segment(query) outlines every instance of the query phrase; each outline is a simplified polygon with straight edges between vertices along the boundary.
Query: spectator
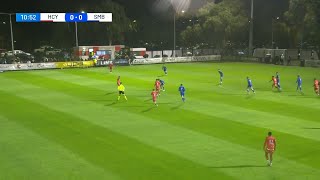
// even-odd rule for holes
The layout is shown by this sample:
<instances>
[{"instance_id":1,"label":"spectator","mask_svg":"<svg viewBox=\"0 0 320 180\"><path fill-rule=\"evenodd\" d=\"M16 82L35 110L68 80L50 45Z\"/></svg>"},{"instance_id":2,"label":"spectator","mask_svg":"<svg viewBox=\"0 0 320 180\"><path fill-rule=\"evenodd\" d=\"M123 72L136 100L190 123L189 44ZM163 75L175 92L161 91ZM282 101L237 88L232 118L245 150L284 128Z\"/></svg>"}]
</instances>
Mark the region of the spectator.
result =
<instances>
[{"instance_id":1,"label":"spectator","mask_svg":"<svg viewBox=\"0 0 320 180\"><path fill-rule=\"evenodd\" d=\"M288 57L287 65L291 65L291 56Z\"/></svg>"},{"instance_id":2,"label":"spectator","mask_svg":"<svg viewBox=\"0 0 320 180\"><path fill-rule=\"evenodd\" d=\"M300 66L303 67L305 66L305 60L304 59L300 59Z\"/></svg>"},{"instance_id":3,"label":"spectator","mask_svg":"<svg viewBox=\"0 0 320 180\"><path fill-rule=\"evenodd\" d=\"M284 61L285 57L283 53L281 55L280 62L282 66L284 63Z\"/></svg>"}]
</instances>

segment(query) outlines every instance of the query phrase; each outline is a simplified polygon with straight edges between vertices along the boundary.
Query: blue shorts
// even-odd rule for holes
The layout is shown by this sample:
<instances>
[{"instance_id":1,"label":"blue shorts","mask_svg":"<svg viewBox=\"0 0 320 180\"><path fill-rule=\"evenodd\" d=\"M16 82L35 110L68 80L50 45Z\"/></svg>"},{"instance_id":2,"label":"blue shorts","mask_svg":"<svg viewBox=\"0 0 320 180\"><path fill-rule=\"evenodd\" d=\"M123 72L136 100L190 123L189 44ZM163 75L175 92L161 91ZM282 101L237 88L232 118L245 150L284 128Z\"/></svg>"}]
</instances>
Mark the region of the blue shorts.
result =
<instances>
[{"instance_id":1,"label":"blue shorts","mask_svg":"<svg viewBox=\"0 0 320 180\"><path fill-rule=\"evenodd\" d=\"M185 93L180 93L180 96L183 97L184 97Z\"/></svg>"}]
</instances>

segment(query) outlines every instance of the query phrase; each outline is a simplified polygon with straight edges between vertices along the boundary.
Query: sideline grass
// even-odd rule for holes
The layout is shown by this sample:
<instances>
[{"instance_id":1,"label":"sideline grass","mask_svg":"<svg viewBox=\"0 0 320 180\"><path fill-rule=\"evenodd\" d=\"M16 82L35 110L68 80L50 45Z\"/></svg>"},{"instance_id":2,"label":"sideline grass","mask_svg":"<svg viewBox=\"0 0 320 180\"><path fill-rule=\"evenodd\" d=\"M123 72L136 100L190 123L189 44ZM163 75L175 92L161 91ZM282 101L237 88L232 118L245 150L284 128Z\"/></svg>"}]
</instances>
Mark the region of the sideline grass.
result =
<instances>
[{"instance_id":1,"label":"sideline grass","mask_svg":"<svg viewBox=\"0 0 320 180\"><path fill-rule=\"evenodd\" d=\"M8 72L0 74L0 179L156 179L318 179L320 175L320 141L319 98L313 91L313 77L320 78L319 69L243 63L193 63L191 64L167 64L169 75L164 76L159 65L116 67L112 74L105 68L73 69L17 72ZM264 139L268 131L272 131L278 141L278 148L276 152L273 167L267 167L262 148ZM151 101L151 91L156 78L164 78L166 90L158 99L159 107L154 107ZM116 79L119 74L125 86L128 102L122 99L117 103L117 94ZM270 79L276 71L280 71L282 92L272 91ZM251 77L256 94L246 95L246 76ZM185 84L187 101L182 103L178 93L178 87L181 83ZM299 73L302 77L304 95L296 92L296 77ZM225 73L223 86L218 86L219 76L217 71L220 67Z\"/></svg>"}]
</instances>

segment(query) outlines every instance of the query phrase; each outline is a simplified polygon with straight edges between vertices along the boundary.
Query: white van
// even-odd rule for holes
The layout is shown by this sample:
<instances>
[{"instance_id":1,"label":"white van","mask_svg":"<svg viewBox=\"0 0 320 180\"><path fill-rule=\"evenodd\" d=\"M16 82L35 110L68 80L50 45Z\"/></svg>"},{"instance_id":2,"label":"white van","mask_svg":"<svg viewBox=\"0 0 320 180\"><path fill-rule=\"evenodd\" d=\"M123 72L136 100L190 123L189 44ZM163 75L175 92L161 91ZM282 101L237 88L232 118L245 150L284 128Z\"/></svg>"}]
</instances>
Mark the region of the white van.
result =
<instances>
[{"instance_id":1,"label":"white van","mask_svg":"<svg viewBox=\"0 0 320 180\"><path fill-rule=\"evenodd\" d=\"M21 50L14 50L14 54L21 54L32 55L29 53L27 53ZM13 51L8 51L7 54L9 55L13 55L12 52Z\"/></svg>"}]
</instances>

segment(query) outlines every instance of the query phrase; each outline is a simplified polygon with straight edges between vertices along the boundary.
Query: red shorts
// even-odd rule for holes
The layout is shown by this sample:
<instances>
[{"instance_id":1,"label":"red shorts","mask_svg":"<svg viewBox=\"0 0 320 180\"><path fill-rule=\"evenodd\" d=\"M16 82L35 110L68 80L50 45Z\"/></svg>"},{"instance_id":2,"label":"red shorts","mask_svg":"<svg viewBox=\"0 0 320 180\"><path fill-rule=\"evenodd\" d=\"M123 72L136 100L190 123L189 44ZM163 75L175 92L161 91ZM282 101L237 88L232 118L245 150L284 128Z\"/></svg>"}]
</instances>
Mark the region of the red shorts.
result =
<instances>
[{"instance_id":1,"label":"red shorts","mask_svg":"<svg viewBox=\"0 0 320 180\"><path fill-rule=\"evenodd\" d=\"M319 85L318 87L314 87L314 90L317 91L319 90Z\"/></svg>"},{"instance_id":2,"label":"red shorts","mask_svg":"<svg viewBox=\"0 0 320 180\"><path fill-rule=\"evenodd\" d=\"M156 98L154 96L153 101L154 102L156 102Z\"/></svg>"},{"instance_id":3,"label":"red shorts","mask_svg":"<svg viewBox=\"0 0 320 180\"><path fill-rule=\"evenodd\" d=\"M160 87L156 87L156 90L159 91L160 89Z\"/></svg>"}]
</instances>

